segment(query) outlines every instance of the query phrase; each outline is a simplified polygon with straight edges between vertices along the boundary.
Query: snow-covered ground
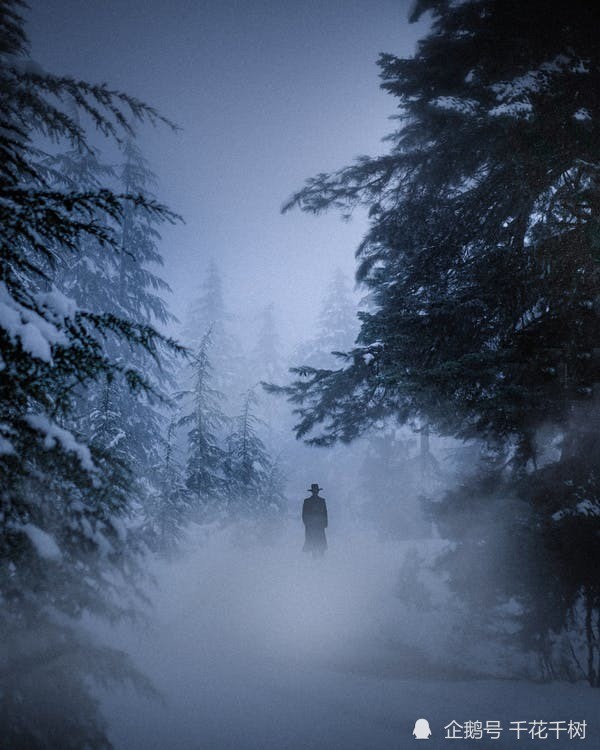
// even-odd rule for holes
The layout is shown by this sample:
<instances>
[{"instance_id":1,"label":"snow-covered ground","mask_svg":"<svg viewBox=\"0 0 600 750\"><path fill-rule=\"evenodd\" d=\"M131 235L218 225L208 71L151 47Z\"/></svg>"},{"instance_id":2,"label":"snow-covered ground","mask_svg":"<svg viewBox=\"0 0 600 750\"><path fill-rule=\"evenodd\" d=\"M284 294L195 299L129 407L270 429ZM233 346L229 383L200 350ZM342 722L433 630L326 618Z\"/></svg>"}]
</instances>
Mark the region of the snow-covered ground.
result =
<instances>
[{"instance_id":1,"label":"snow-covered ground","mask_svg":"<svg viewBox=\"0 0 600 750\"><path fill-rule=\"evenodd\" d=\"M600 748L599 693L582 684L545 684L493 678L481 645L482 660L475 659L476 645L456 637L457 619L443 606L443 592L434 592L434 606L412 606L406 601L406 580L401 585L399 573L404 557L416 544L380 541L360 529L331 530L329 555L321 561L301 555L301 529L291 523L284 534L257 545L239 530L191 539L189 555L175 563L157 565L151 623L141 631L122 627L110 640L128 651L162 694L162 701L153 701L120 689L103 697L103 706L110 723L110 734L117 750L271 750L345 749L368 750L402 748L415 741L412 734L416 719L427 718L432 732L428 747L535 747L544 742L552 748ZM586 739L569 739L567 732L550 733L545 741L509 730L512 722L587 721ZM484 732L481 739L446 739L444 727L454 720L464 726L465 721L499 721L503 729L498 740ZM431 559L441 542L423 541L418 546L423 560ZM415 580L416 602L425 589Z\"/></svg>"}]
</instances>

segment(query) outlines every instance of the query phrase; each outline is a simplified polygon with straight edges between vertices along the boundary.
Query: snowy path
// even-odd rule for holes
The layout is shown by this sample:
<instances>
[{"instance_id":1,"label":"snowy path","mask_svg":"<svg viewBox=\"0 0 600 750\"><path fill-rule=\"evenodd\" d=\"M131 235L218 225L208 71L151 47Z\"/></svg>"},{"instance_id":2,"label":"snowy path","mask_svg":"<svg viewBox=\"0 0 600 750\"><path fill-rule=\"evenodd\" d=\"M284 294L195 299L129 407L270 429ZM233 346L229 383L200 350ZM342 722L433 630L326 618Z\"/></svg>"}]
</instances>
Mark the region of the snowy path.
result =
<instances>
[{"instance_id":1,"label":"snowy path","mask_svg":"<svg viewBox=\"0 0 600 750\"><path fill-rule=\"evenodd\" d=\"M518 720L587 720L587 740L548 739L549 747L599 749L598 694L582 685L544 685L487 679L452 679L421 660L419 646L431 653L431 633L445 624L426 618L408 623L400 601L392 594L404 549L398 544L381 545L364 535L346 535L343 546L333 537L328 558L314 562L298 554L298 529L291 528L277 546L256 548L215 537L208 544L198 545L185 561L158 570L159 585L155 595L155 622L142 633L120 632L117 644L127 650L153 681L164 697L164 705L119 690L102 700L111 725L111 736L117 750L252 750L341 749L380 750L408 746L416 718L428 718L433 734L426 747L537 747L539 742L524 735L518 743L508 723ZM467 720L500 720L505 728L500 740L446 740L443 727L453 719L462 723ZM415 649L399 645L399 640L416 644Z\"/></svg>"}]
</instances>

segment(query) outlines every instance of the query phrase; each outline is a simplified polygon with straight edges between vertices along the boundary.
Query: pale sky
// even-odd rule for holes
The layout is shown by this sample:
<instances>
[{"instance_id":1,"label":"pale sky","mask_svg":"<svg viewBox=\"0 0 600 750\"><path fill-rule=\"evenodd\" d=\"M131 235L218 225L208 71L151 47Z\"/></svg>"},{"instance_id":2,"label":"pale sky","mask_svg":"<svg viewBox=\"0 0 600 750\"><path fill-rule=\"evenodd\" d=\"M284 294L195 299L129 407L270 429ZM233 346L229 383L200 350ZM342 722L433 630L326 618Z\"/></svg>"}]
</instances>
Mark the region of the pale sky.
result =
<instances>
[{"instance_id":1,"label":"pale sky","mask_svg":"<svg viewBox=\"0 0 600 750\"><path fill-rule=\"evenodd\" d=\"M408 24L408 1L366 0L287 2L268 1L114 0L82 3L78 0L33 1L27 17L33 57L51 72L66 73L97 82L105 81L152 104L183 129L174 135L165 128L143 130L140 143L159 179L158 197L185 218L186 224L163 231L162 251L167 263L164 275L175 291L169 302L174 313L181 318L211 256L219 262L226 285L227 301L233 312L250 321L261 306L274 301L284 336L291 340L311 330L324 289L337 265L354 275L354 252L366 225L364 215L345 223L335 214L312 218L297 211L281 216L280 205L311 175L345 166L357 155L382 153L381 138L394 127L387 118L395 113L395 100L380 90L376 60L380 51L409 56L425 26Z\"/></svg>"}]
</instances>

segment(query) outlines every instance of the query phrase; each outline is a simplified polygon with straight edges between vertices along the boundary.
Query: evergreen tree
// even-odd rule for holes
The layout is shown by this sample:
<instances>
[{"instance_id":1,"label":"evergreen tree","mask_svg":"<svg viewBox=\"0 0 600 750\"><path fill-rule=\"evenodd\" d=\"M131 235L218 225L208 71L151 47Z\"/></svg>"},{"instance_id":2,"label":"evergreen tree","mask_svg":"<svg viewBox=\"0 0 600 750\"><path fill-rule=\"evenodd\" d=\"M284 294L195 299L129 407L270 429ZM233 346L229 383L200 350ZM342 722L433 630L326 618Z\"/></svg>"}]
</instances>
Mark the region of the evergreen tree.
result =
<instances>
[{"instance_id":1,"label":"evergreen tree","mask_svg":"<svg viewBox=\"0 0 600 750\"><path fill-rule=\"evenodd\" d=\"M167 555L173 555L184 536L195 509L194 499L184 480L185 472L176 454L175 434L179 420L172 414L167 430L164 446L165 450L164 459L157 472L157 480L150 490L143 509L145 518L143 533L144 539L151 549Z\"/></svg>"},{"instance_id":2,"label":"evergreen tree","mask_svg":"<svg viewBox=\"0 0 600 750\"><path fill-rule=\"evenodd\" d=\"M221 432L227 420L220 407L223 397L222 393L212 386L213 370L209 355L213 333L210 329L204 336L192 363L193 381L193 389L179 393L179 399L191 403L191 410L179 420L178 426L189 428L187 434L187 453L186 484L188 489L194 496L196 505L201 513L201 517L206 518L222 510L224 486L224 476L223 472L224 454L220 444Z\"/></svg>"},{"instance_id":3,"label":"evergreen tree","mask_svg":"<svg viewBox=\"0 0 600 750\"><path fill-rule=\"evenodd\" d=\"M194 352L199 349L206 331L211 329L211 338L214 344L213 349L212 363L215 385L228 397L233 393L238 393L236 387L242 378L241 373L243 369L240 356L240 346L231 333L230 328L232 317L226 307L221 276L216 262L212 259L209 264L200 295L191 305L182 334L182 339Z\"/></svg>"},{"instance_id":4,"label":"evergreen tree","mask_svg":"<svg viewBox=\"0 0 600 750\"><path fill-rule=\"evenodd\" d=\"M259 380L266 380L270 382L280 379L284 372L284 368L280 337L278 332L275 317L274 307L272 303L263 308L260 314L260 325L255 346L251 354L252 376L255 382Z\"/></svg>"},{"instance_id":5,"label":"evergreen tree","mask_svg":"<svg viewBox=\"0 0 600 750\"><path fill-rule=\"evenodd\" d=\"M79 123L60 107L61 100L71 100L109 138L131 133L131 121L159 119L153 109L126 95L108 88L46 73L29 59L19 0L0 2L0 189L3 195L0 207L0 592L3 603L0 614L0 638L3 666L0 690L0 719L3 748L109 748L105 726L89 687L90 679L141 679L123 655L90 642L77 623L83 613L115 618L130 611L136 542L125 523L130 509L126 469L72 431L73 389L120 375L136 390L148 388L142 372L110 357L103 346L107 336L113 336L158 357L161 349L174 347L152 328L105 310L93 311L80 307L53 284L53 270L84 253L87 239L101 244L107 254L116 254L127 201L158 219L171 216L163 207L141 196L122 196L105 186L61 190L49 182L44 156L33 143L45 136L86 152L86 135Z\"/></svg>"},{"instance_id":6,"label":"evergreen tree","mask_svg":"<svg viewBox=\"0 0 600 750\"><path fill-rule=\"evenodd\" d=\"M476 519L492 496L526 500L527 513L514 514L508 500L503 514L508 539L526 539L519 558L532 575L506 579L519 587L527 624L537 623L542 642L552 627L565 628L580 609L585 613L589 682L598 685L598 646L594 633L600 626L597 588L584 571L596 567L600 497L596 488L595 454L589 450L600 412L592 393L599 378L598 346L600 327L597 305L600 192L600 114L597 93L600 82L600 52L595 33L597 11L584 0L563 4L548 14L546 4L536 0L525 5L514 0L469 0L459 3L419 0L412 18L432 12L432 27L412 58L380 57L383 87L399 101L401 127L389 136L390 152L378 158L365 158L333 175L318 175L288 203L316 213L332 206L348 210L359 204L369 209L370 227L358 250L358 278L368 289L374 308L362 314L358 346L348 352L340 370L296 369L299 378L286 391L301 415L297 432L319 444L351 439L389 414L401 421L423 421L442 434L481 439L495 447L496 461L467 495L448 495L449 508L459 507L459 497L471 503L471 518ZM560 458L541 468L541 427L549 425L563 445ZM548 611L535 571L543 569L548 577L558 576L552 624L540 614ZM562 481L549 498L531 488L548 474ZM587 401L586 421L573 419L574 404ZM565 552L578 542L578 565Z\"/></svg>"},{"instance_id":7,"label":"evergreen tree","mask_svg":"<svg viewBox=\"0 0 600 750\"><path fill-rule=\"evenodd\" d=\"M72 416L78 430L100 450L108 450L131 468L132 493L145 520L144 527L147 532L154 524L148 514L157 513L156 525L163 529L169 509L160 509L159 497L163 483L162 455L166 450L163 433L167 424L164 388L173 386L172 365L164 355L160 364L144 350L132 351L127 342L108 333L104 348L115 361L126 362L143 373L153 392L140 393L134 401L124 378L117 376L76 391L78 397ZM150 216L129 199L124 202L122 225L114 228L120 252L110 254L93 238L87 238L79 256L63 263L54 276L56 284L79 305L95 312L108 311L146 325L166 324L172 320L161 294L169 291L168 285L151 270L164 264L158 246L157 217ZM46 160L51 182L64 190L94 190L105 181L117 182L127 195L143 195L149 199L155 178L135 142L130 137L120 146L124 161L117 170L102 165L96 150L88 151L80 146ZM172 511L174 498L166 501Z\"/></svg>"},{"instance_id":8,"label":"evergreen tree","mask_svg":"<svg viewBox=\"0 0 600 750\"><path fill-rule=\"evenodd\" d=\"M225 305L221 275L215 262L213 258L209 263L205 277L202 284L202 294L191 304L186 323L182 333L183 339L195 349L199 348L207 330L211 329L216 340L223 338L225 334L225 329L230 317Z\"/></svg>"},{"instance_id":9,"label":"evergreen tree","mask_svg":"<svg viewBox=\"0 0 600 750\"><path fill-rule=\"evenodd\" d=\"M281 351L281 341L278 333L273 304L269 304L261 312L259 317L260 325L256 343L249 357L248 378L252 387L258 382L266 381L271 382L282 380L286 369L284 358ZM289 412L284 403L269 394L261 403L261 415L264 426L264 439L269 450L282 443L290 435Z\"/></svg>"},{"instance_id":10,"label":"evergreen tree","mask_svg":"<svg viewBox=\"0 0 600 750\"><path fill-rule=\"evenodd\" d=\"M157 218L142 211L131 198L125 202L122 222L119 233L120 251L115 259L115 267L108 272L117 283L117 292L113 296L112 306L115 314L148 326L157 325L163 326L174 320L161 295L170 291L168 285L152 269L162 267L164 262L158 246L160 235L157 228ZM137 474L156 481L156 468L161 464L161 456L166 449L163 438L166 424L165 408L159 400L166 397L165 390L174 386L173 361L163 356L159 362L143 350L134 351L122 340L109 338L107 346L113 357L134 364L143 374L152 387L153 394L143 395L135 401L131 399L125 382L120 378L113 390L113 403L124 432L124 444L128 453L128 461ZM122 146L123 162L118 173L119 184L127 195L141 195L151 200L150 188L155 184L155 178L137 145L130 137Z\"/></svg>"},{"instance_id":11,"label":"evergreen tree","mask_svg":"<svg viewBox=\"0 0 600 750\"><path fill-rule=\"evenodd\" d=\"M165 324L173 320L160 294L169 291L168 285L150 269L154 266L162 266L163 262L157 243L160 238L157 229L158 218L139 209L133 198L125 201L121 226L112 228L117 233L120 252L111 254L93 237L84 239L79 257L64 260L54 274L55 283L80 306L94 312L104 311L147 325ZM130 398L129 389L123 378L116 377L109 383L88 387L80 393L78 429L98 444L105 430L100 421L109 415L106 410L109 391L111 420L119 428L121 447L138 476L153 477L164 448L160 437L165 419L157 398L142 395L135 401ZM45 161L53 185L63 190L95 190L106 180L117 181L127 195L152 197L148 189L154 185L155 179L140 151L129 137L122 146L124 161L119 170L102 165L96 150L87 150L80 145ZM118 337L108 333L105 348L112 358L127 362L145 373L145 377L157 395L174 382L166 358L160 364L144 351L134 351ZM110 221L107 217L106 231L111 231ZM114 282L110 285L106 284L107 277Z\"/></svg>"},{"instance_id":12,"label":"evergreen tree","mask_svg":"<svg viewBox=\"0 0 600 750\"><path fill-rule=\"evenodd\" d=\"M304 365L317 368L333 367L338 361L334 353L348 351L354 344L358 330L357 311L356 303L352 300L346 275L338 268L334 273L329 285L318 315L316 336L300 345L295 353L295 359Z\"/></svg>"},{"instance_id":13,"label":"evergreen tree","mask_svg":"<svg viewBox=\"0 0 600 750\"><path fill-rule=\"evenodd\" d=\"M241 412L235 419L234 428L227 438L225 460L225 475L229 512L232 517L244 517L259 518L278 515L282 512L284 503L283 488L283 477L258 434L259 419L254 412L258 399L251 388L245 395Z\"/></svg>"}]
</instances>

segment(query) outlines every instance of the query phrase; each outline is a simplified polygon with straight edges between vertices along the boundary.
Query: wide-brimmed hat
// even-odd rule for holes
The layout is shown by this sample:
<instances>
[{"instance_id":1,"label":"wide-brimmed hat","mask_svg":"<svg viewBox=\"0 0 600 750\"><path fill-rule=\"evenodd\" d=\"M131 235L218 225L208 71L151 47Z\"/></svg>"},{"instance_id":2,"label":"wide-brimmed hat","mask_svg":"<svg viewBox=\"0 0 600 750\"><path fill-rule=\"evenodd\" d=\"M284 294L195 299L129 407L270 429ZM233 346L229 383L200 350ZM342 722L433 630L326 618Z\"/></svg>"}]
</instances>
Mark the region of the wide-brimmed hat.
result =
<instances>
[{"instance_id":1,"label":"wide-brimmed hat","mask_svg":"<svg viewBox=\"0 0 600 750\"><path fill-rule=\"evenodd\" d=\"M319 483L312 483L310 488L311 489L307 490L313 492L314 491L318 492L324 489L322 488L320 488L318 484Z\"/></svg>"}]
</instances>

